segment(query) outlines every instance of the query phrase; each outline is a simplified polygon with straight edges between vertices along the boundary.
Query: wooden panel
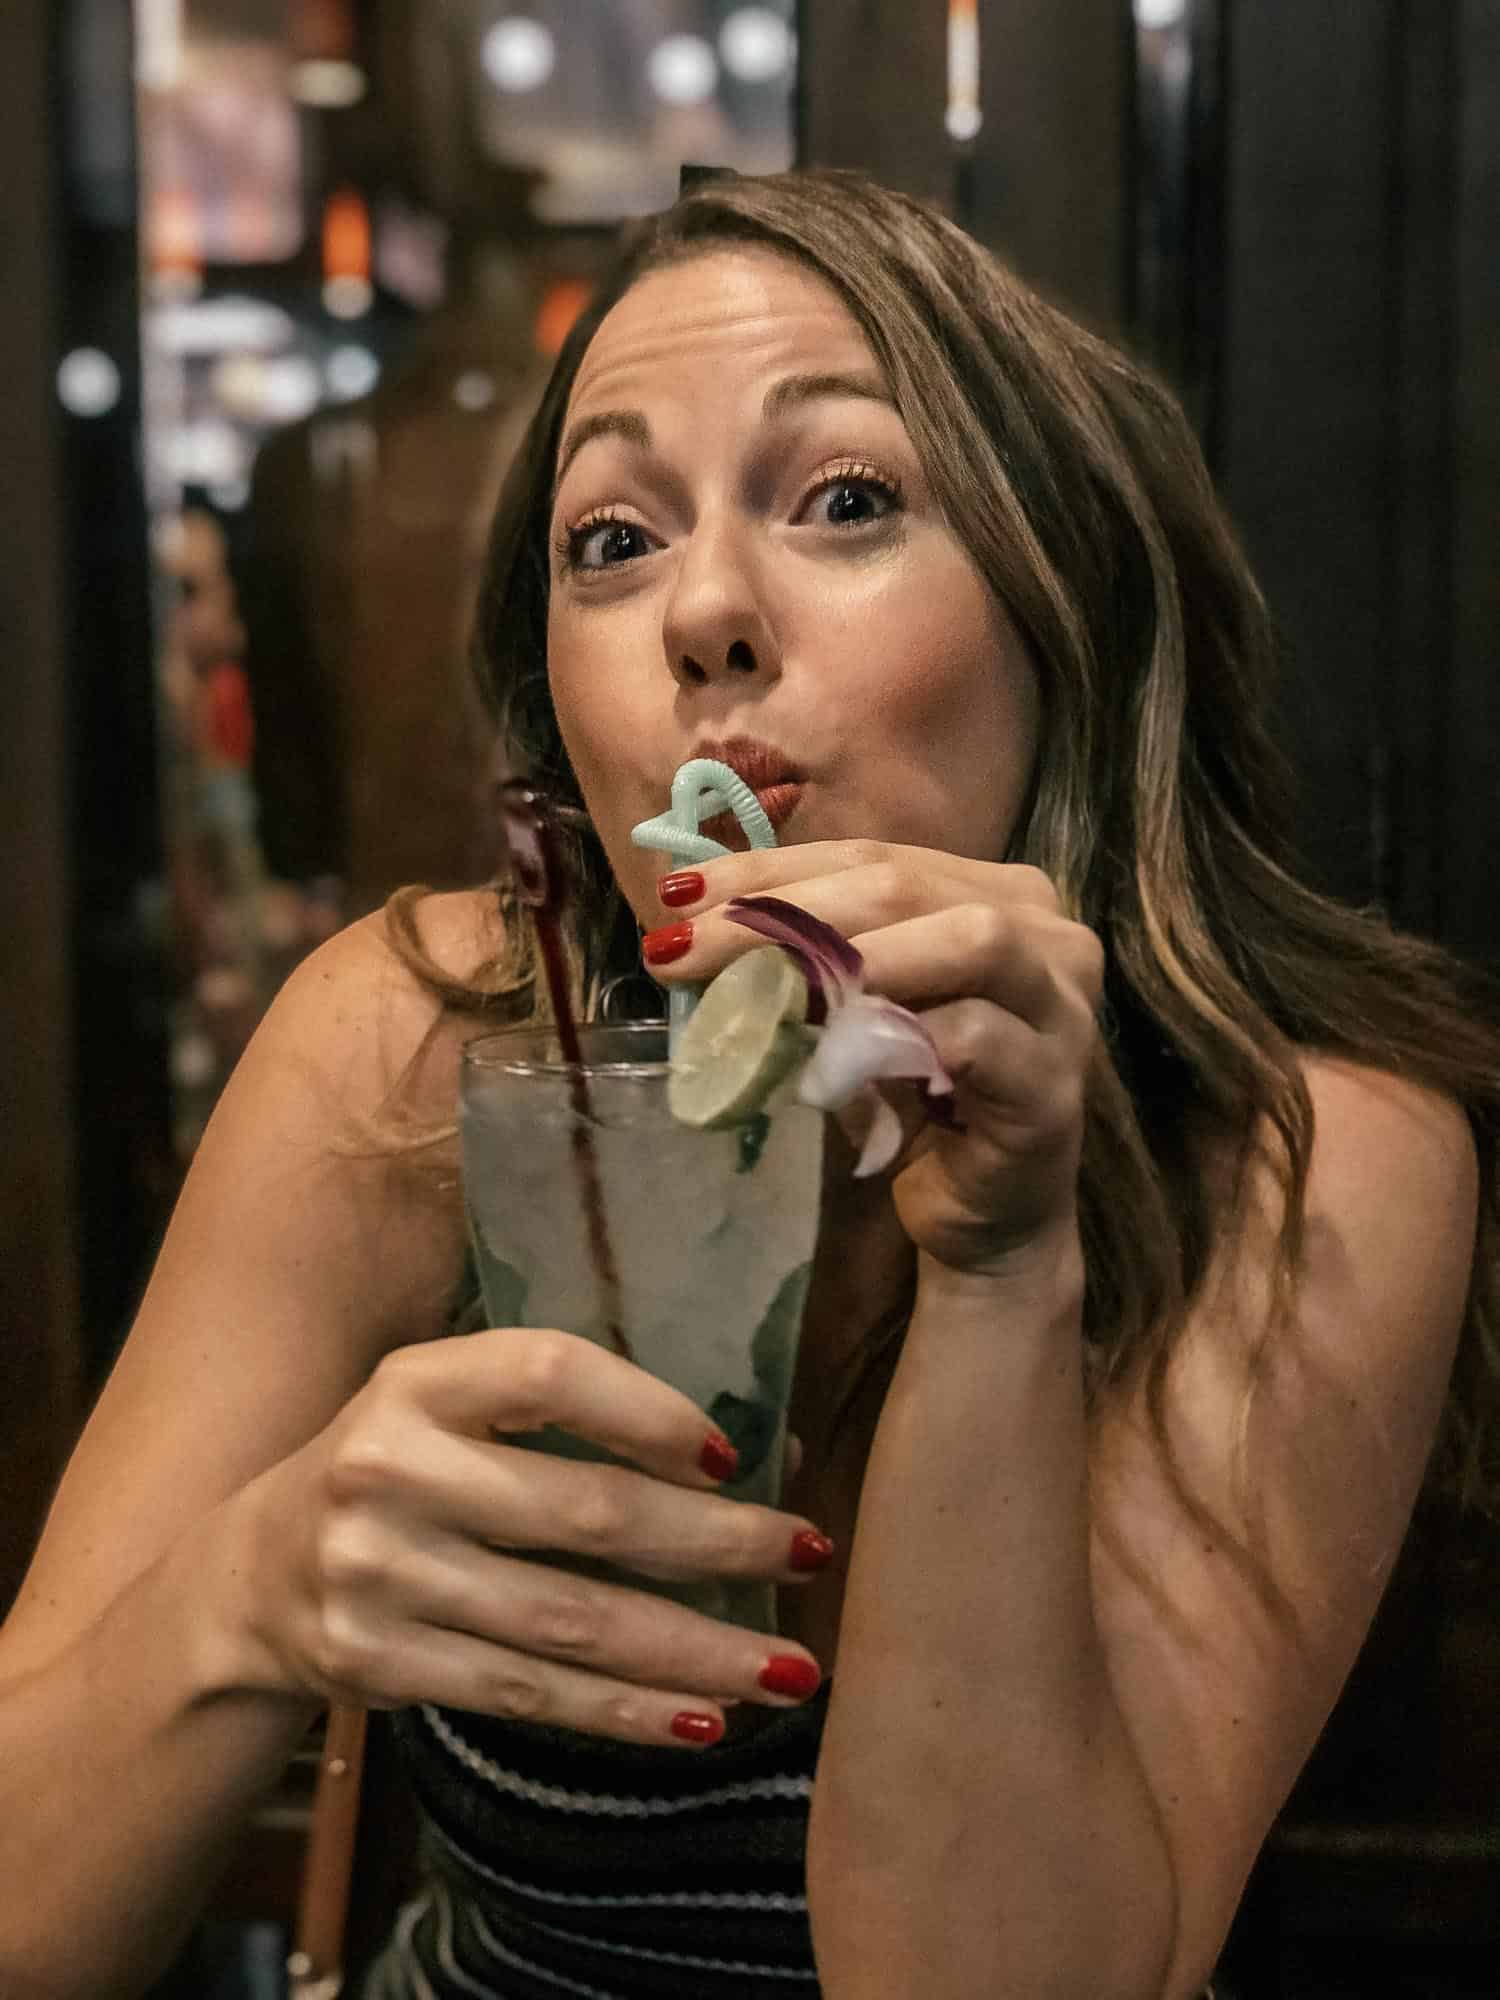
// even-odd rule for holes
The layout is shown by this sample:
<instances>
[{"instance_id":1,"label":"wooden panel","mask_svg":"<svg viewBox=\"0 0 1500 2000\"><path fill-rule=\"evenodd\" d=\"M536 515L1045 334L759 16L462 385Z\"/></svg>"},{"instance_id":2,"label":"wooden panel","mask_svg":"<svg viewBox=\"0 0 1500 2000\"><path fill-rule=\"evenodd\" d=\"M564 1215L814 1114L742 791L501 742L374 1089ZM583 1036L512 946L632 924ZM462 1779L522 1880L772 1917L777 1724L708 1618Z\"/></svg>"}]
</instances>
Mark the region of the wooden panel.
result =
<instances>
[{"instance_id":1,"label":"wooden panel","mask_svg":"<svg viewBox=\"0 0 1500 2000\"><path fill-rule=\"evenodd\" d=\"M1058 301L1099 327L1122 326L1127 262L1126 131L1129 97L1129 12L1114 0L980 0L982 128L962 168L945 126L947 79L946 6L898 0L808 0L801 12L800 157L808 164L860 167L895 187L962 209L966 226Z\"/></svg>"},{"instance_id":2,"label":"wooden panel","mask_svg":"<svg viewBox=\"0 0 1500 2000\"><path fill-rule=\"evenodd\" d=\"M1130 10L1115 0L993 0L980 6L982 127L974 146L973 231L1056 301L1108 334L1123 328L1129 243L1126 174L1130 74Z\"/></svg>"},{"instance_id":3,"label":"wooden panel","mask_svg":"<svg viewBox=\"0 0 1500 2000\"><path fill-rule=\"evenodd\" d=\"M1389 396L1396 308L1387 234L1388 85L1393 47L1392 0L1370 0L1354 9L1271 0L1265 6L1231 11L1226 369L1222 424L1224 488L1291 645L1284 725L1309 801L1304 830L1308 857L1324 885L1363 901L1373 892L1379 774L1385 741L1380 675L1388 660L1392 473Z\"/></svg>"},{"instance_id":4,"label":"wooden panel","mask_svg":"<svg viewBox=\"0 0 1500 2000\"><path fill-rule=\"evenodd\" d=\"M0 386L0 549L0 658L4 659L4 727L0 731L0 925L6 971L0 983L0 1104L4 1105L5 1143L0 1152L0 1342L5 1388L0 1400L0 1607L12 1595L62 1452L76 1422L76 1265L73 1232L74 1151L68 951L69 885L65 772L67 719L60 612L59 483L51 328L54 222L48 129L48 0L10 0L0 80Z\"/></svg>"},{"instance_id":5,"label":"wooden panel","mask_svg":"<svg viewBox=\"0 0 1500 2000\"><path fill-rule=\"evenodd\" d=\"M1399 920L1430 934L1441 930L1443 755L1451 697L1453 553L1455 246L1454 176L1458 135L1453 113L1460 59L1453 0L1430 0L1428 5L1401 10L1389 114L1395 122L1389 206L1389 247L1399 269L1400 295L1393 308L1390 513L1389 629L1386 636L1387 716L1392 735L1387 847L1374 857L1376 885Z\"/></svg>"},{"instance_id":6,"label":"wooden panel","mask_svg":"<svg viewBox=\"0 0 1500 2000\"><path fill-rule=\"evenodd\" d=\"M953 158L944 123L946 104L946 9L936 0L804 0L799 19L799 159L806 165L857 168L906 193L947 203L953 184Z\"/></svg>"},{"instance_id":7,"label":"wooden panel","mask_svg":"<svg viewBox=\"0 0 1500 2000\"><path fill-rule=\"evenodd\" d=\"M1500 627L1500 561L1497 557L1497 524L1500 520L1500 172L1500 11L1491 0L1462 0L1460 148L1457 177L1456 324L1453 665L1451 722L1447 744L1442 896L1445 934L1458 949L1500 971L1500 898L1495 887L1500 854L1500 675L1495 662Z\"/></svg>"}]
</instances>

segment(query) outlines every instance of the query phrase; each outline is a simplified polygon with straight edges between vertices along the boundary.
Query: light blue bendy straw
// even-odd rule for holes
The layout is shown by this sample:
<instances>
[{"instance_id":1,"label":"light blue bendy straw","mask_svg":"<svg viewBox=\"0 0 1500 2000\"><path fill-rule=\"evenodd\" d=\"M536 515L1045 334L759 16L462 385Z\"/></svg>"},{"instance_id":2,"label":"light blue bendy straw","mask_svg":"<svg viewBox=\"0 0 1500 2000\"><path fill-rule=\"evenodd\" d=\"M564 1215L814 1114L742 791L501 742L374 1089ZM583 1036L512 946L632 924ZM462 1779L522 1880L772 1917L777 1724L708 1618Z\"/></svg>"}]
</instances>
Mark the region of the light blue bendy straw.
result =
<instances>
[{"instance_id":1,"label":"light blue bendy straw","mask_svg":"<svg viewBox=\"0 0 1500 2000\"><path fill-rule=\"evenodd\" d=\"M750 786L727 765L717 760L698 758L681 765L673 780L670 810L633 828L630 837L635 846L668 852L675 867L699 863L726 855L732 850L700 832L701 821L728 810L734 813L752 848L767 849L777 846L774 829ZM673 986L669 993L669 1047L674 1049L678 1031L696 1006L697 996L688 986Z\"/></svg>"}]
</instances>

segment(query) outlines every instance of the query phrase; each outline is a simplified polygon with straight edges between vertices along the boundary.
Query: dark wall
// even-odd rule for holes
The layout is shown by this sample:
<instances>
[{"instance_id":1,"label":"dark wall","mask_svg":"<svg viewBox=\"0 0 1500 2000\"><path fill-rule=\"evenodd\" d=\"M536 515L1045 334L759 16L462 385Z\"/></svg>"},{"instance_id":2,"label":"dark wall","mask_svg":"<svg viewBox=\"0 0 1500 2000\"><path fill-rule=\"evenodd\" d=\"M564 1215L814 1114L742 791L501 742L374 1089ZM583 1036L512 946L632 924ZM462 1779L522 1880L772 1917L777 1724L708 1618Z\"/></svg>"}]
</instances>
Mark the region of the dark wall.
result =
<instances>
[{"instance_id":1,"label":"dark wall","mask_svg":"<svg viewBox=\"0 0 1500 2000\"><path fill-rule=\"evenodd\" d=\"M0 742L0 1095L6 1137L0 1152L0 1342L5 1387L0 1399L0 1607L9 1599L38 1522L39 1510L72 1430L77 1378L75 1358L77 1268L73 1224L75 1170L72 1029L68 947L67 730L59 527L60 471L53 388L54 210L47 117L49 56L48 0L9 0L0 77L0 463L0 641L4 702Z\"/></svg>"},{"instance_id":2,"label":"dark wall","mask_svg":"<svg viewBox=\"0 0 1500 2000\"><path fill-rule=\"evenodd\" d=\"M1479 958L1496 956L1497 927L1486 877L1500 731L1492 667L1497 605L1492 523L1496 519L1500 374L1495 358L1500 19L1493 7L1452 0L1366 0L1357 8L1270 0L1228 13L1226 350L1221 392L1224 487L1287 635L1284 729L1304 781L1303 844L1318 878L1345 896L1383 901L1399 918Z\"/></svg>"},{"instance_id":3,"label":"dark wall","mask_svg":"<svg viewBox=\"0 0 1500 2000\"><path fill-rule=\"evenodd\" d=\"M1491 0L1464 0L1456 11L1463 67L1459 102L1434 110L1434 119L1450 119L1456 136L1453 366L1455 379L1450 417L1454 462L1452 721L1444 745L1442 794L1453 803L1442 832L1443 931L1464 953L1500 966L1500 898L1496 888L1500 827L1500 722L1500 562L1497 558L1497 525L1500 521L1500 11Z\"/></svg>"},{"instance_id":4,"label":"dark wall","mask_svg":"<svg viewBox=\"0 0 1500 2000\"><path fill-rule=\"evenodd\" d=\"M940 202L1044 291L1101 328L1122 328L1126 286L1125 126L1128 115L1128 9L1117 0L1012 0L980 7L983 125L975 141L959 150L945 132L948 52L944 6L913 6L910 0L804 0L801 18L801 159L808 164L859 168L903 191Z\"/></svg>"},{"instance_id":5,"label":"dark wall","mask_svg":"<svg viewBox=\"0 0 1500 2000\"><path fill-rule=\"evenodd\" d=\"M1399 919L1476 958L1500 963L1500 930L1490 885L1500 714L1494 659L1500 573L1491 551L1500 505L1500 202L1500 13L1491 0L1191 0L1185 14L1195 54L1175 299L1143 301L1134 73L1128 0L1013 0L981 7L984 125L965 162L943 135L944 14L888 0L818 0L804 8L804 157L858 167L946 203L1035 283L1091 323L1147 347L1178 380L1285 635L1281 728L1301 784L1300 840L1308 871L1325 887L1359 902L1379 900Z\"/></svg>"}]
</instances>

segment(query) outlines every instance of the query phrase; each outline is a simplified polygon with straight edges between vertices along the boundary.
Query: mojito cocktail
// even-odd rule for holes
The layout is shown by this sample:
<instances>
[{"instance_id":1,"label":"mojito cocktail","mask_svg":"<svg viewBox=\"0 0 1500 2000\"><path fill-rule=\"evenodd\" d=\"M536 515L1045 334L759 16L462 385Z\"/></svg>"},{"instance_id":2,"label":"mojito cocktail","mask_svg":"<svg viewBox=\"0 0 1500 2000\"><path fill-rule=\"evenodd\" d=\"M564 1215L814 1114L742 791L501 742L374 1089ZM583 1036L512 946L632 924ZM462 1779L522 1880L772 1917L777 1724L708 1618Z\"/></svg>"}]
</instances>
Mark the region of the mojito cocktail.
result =
<instances>
[{"instance_id":1,"label":"mojito cocktail","mask_svg":"<svg viewBox=\"0 0 1500 2000\"><path fill-rule=\"evenodd\" d=\"M783 1087L756 1117L727 1129L697 1130L677 1122L668 1107L667 1030L652 1024L579 1029L586 1091L580 1097L578 1068L565 1063L554 1029L521 1029L481 1038L464 1052L460 1110L467 1209L487 1315L493 1326L556 1326L621 1352L693 1398L740 1452L738 1476L723 1489L729 1496L775 1505L779 1500L786 1416L818 1223L823 1120ZM621 1571L613 1578L762 1630L774 1630L774 1586L729 1579L672 1585ZM510 1441L583 1459L608 1459L602 1449L552 1429ZM607 1268L601 1270L600 1243L607 1234Z\"/></svg>"}]
</instances>

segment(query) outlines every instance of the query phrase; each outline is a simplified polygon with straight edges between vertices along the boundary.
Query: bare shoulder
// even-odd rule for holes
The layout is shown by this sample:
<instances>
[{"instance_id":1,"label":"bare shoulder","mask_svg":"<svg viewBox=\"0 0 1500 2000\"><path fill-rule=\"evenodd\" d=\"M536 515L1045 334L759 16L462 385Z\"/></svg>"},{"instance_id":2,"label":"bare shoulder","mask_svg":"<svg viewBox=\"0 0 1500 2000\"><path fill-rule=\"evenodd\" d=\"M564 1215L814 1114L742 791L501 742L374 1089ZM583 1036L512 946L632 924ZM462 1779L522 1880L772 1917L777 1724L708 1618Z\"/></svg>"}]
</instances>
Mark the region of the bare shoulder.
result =
<instances>
[{"instance_id":1,"label":"bare shoulder","mask_svg":"<svg viewBox=\"0 0 1500 2000\"><path fill-rule=\"evenodd\" d=\"M408 936L404 940L385 911L378 911L334 936L294 970L271 1007L248 1053L251 1065L291 1055L301 1063L322 1069L379 1100L401 1086L414 1092L413 1105L436 1116L450 1107L457 1050L476 1032L475 1019L446 1004L441 985L479 981L503 959L510 946L493 899L478 891L425 896L411 908Z\"/></svg>"},{"instance_id":2,"label":"bare shoulder","mask_svg":"<svg viewBox=\"0 0 1500 2000\"><path fill-rule=\"evenodd\" d=\"M1441 1417L1466 1306L1475 1246L1478 1167L1464 1112L1442 1094L1379 1071L1313 1055L1304 1070L1315 1122L1302 1243L1286 1284L1277 1283L1282 1202L1269 1166L1252 1170L1240 1206L1224 1214L1211 1268L1168 1366L1155 1412L1143 1378L1125 1384L1100 1414L1094 1455L1095 1615L1116 1688L1178 1861L1182 1909L1178 1991L1195 1991L1208 1974L1257 1851L1318 1735L1365 1637L1406 1532Z\"/></svg>"},{"instance_id":3,"label":"bare shoulder","mask_svg":"<svg viewBox=\"0 0 1500 2000\"><path fill-rule=\"evenodd\" d=\"M1272 1289L1282 1211L1279 1184L1265 1157L1252 1168L1239 1210L1223 1212L1211 1270L1185 1350L1217 1349L1231 1372L1236 1351L1264 1367L1295 1351L1316 1352L1329 1366L1366 1370L1384 1360L1407 1376L1429 1376L1439 1395L1444 1387L1465 1302L1474 1251L1479 1168L1469 1120L1455 1100L1414 1080L1328 1056L1312 1055L1302 1065L1314 1120L1300 1257L1293 1279L1292 1331L1281 1341L1271 1339ZM1212 1158L1205 1163L1210 1185L1226 1185ZM1433 1338L1444 1327L1453 1339Z\"/></svg>"},{"instance_id":4,"label":"bare shoulder","mask_svg":"<svg viewBox=\"0 0 1500 2000\"><path fill-rule=\"evenodd\" d=\"M187 1175L134 1325L65 1474L40 1548L6 1635L14 1648L19 1625L39 1654L80 1625L188 1523L307 1441L333 1417L387 1352L443 1333L463 1274L464 1226L453 1135L458 1052L477 1024L447 1005L432 981L402 958L379 914L340 933L301 964L284 985L224 1089ZM415 913L422 955L445 978L460 982L493 961L505 942L483 897L431 897Z\"/></svg>"},{"instance_id":5,"label":"bare shoulder","mask_svg":"<svg viewBox=\"0 0 1500 2000\"><path fill-rule=\"evenodd\" d=\"M1430 1238L1457 1229L1465 1265L1472 1245L1478 1167L1471 1127L1461 1107L1450 1097L1417 1082L1378 1070L1325 1057L1309 1059L1303 1068L1316 1119L1309 1196L1311 1212L1347 1211L1356 1225L1361 1215L1392 1224L1399 1240L1411 1232Z\"/></svg>"},{"instance_id":6,"label":"bare shoulder","mask_svg":"<svg viewBox=\"0 0 1500 2000\"><path fill-rule=\"evenodd\" d=\"M1391 1451L1415 1479L1438 1422L1466 1306L1475 1247L1479 1169L1469 1120L1454 1100L1415 1081L1332 1058L1312 1056L1303 1067L1315 1119L1302 1243L1287 1330L1262 1355L1273 1389L1285 1369L1290 1418L1298 1394L1311 1394L1314 1370L1346 1389L1349 1408L1379 1419ZM1219 1312L1207 1293L1205 1330L1245 1318L1246 1305L1261 1298L1280 1202L1263 1186L1245 1227L1220 1246Z\"/></svg>"}]
</instances>

